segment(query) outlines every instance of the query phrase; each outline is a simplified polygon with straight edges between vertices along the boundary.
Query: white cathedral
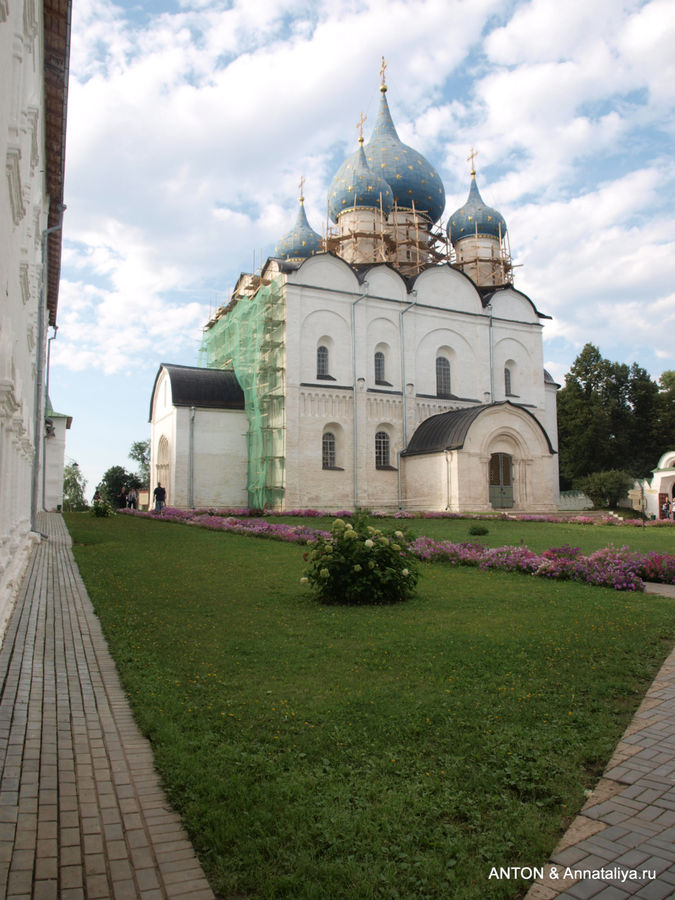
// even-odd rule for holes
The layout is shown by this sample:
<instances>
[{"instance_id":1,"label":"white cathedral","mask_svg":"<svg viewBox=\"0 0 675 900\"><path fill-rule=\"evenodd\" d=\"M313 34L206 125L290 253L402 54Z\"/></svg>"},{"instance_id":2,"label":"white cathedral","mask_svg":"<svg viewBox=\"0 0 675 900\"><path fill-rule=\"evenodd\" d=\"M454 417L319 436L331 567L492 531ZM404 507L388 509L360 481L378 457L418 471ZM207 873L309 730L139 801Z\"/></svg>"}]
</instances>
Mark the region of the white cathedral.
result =
<instances>
[{"instance_id":1,"label":"white cathedral","mask_svg":"<svg viewBox=\"0 0 675 900\"><path fill-rule=\"evenodd\" d=\"M243 507L289 511L300 508L339 509L556 512L558 493L556 385L542 365L542 314L529 297L515 289L504 217L482 201L473 168L467 202L450 216L446 230L438 225L445 206L445 190L437 172L421 154L401 142L391 117L383 76L379 113L372 137L345 160L333 178L327 201L331 224L323 238L308 225L301 192L297 222L257 274L242 274L230 299L205 326L201 367L160 364L150 404L152 489L161 481L170 505L180 507Z\"/></svg>"}]
</instances>

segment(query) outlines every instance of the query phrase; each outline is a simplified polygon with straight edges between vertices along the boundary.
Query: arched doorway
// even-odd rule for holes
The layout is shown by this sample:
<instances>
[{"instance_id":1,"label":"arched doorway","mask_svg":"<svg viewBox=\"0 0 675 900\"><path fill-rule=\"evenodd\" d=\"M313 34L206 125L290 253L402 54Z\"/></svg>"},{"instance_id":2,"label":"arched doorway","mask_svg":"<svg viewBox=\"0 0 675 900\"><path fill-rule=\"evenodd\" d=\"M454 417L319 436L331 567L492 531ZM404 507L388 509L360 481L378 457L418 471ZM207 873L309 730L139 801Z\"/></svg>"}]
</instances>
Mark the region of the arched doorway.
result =
<instances>
[{"instance_id":1,"label":"arched doorway","mask_svg":"<svg viewBox=\"0 0 675 900\"><path fill-rule=\"evenodd\" d=\"M493 453L490 458L489 465L489 499L492 507L501 509L514 507L513 483L513 460L511 455L506 453Z\"/></svg>"}]
</instances>

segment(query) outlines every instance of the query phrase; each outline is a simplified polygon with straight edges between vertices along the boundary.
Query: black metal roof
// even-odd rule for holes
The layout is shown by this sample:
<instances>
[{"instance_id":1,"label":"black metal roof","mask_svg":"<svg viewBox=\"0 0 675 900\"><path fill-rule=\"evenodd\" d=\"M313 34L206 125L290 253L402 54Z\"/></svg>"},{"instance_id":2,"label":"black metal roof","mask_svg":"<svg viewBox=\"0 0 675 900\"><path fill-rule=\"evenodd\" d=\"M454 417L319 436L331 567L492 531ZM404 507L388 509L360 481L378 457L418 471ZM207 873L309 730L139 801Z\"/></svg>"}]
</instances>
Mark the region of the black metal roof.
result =
<instances>
[{"instance_id":1,"label":"black metal roof","mask_svg":"<svg viewBox=\"0 0 675 900\"><path fill-rule=\"evenodd\" d=\"M469 429L477 417L487 410L497 406L507 405L526 413L535 421L545 435L550 451L554 452L549 438L538 419L525 407L506 401L502 401L491 404L485 404L461 409L453 410L433 416L423 421L417 428L402 455L406 456L460 449L464 446Z\"/></svg>"},{"instance_id":2,"label":"black metal roof","mask_svg":"<svg viewBox=\"0 0 675 900\"><path fill-rule=\"evenodd\" d=\"M163 369L167 371L171 384L172 400L173 406L182 406L217 409L245 409L244 395L233 370L223 370L167 364L163 363L159 368L153 388L150 409L150 420L152 415L155 392L160 375Z\"/></svg>"}]
</instances>

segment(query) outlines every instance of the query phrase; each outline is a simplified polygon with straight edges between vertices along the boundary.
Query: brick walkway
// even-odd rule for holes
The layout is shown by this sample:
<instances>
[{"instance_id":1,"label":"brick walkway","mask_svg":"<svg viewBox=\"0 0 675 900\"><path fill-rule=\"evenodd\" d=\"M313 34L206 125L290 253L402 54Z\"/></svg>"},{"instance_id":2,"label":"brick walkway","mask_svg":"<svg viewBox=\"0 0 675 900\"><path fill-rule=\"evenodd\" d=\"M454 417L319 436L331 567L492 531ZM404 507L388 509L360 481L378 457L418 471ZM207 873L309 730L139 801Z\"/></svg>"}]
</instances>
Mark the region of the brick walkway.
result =
<instances>
[{"instance_id":1,"label":"brick walkway","mask_svg":"<svg viewBox=\"0 0 675 900\"><path fill-rule=\"evenodd\" d=\"M664 900L675 897L675 649L664 664L625 733L596 788L552 855L545 877L530 889L524 900L561 900L565 898L603 900L625 900L630 897L645 900ZM675 597L675 586L647 585L648 592Z\"/></svg>"},{"instance_id":2,"label":"brick walkway","mask_svg":"<svg viewBox=\"0 0 675 900\"><path fill-rule=\"evenodd\" d=\"M38 528L51 537L36 547L0 652L0 685L0 897L16 900L120 898L213 900L213 894L176 814L172 811L158 781L149 744L138 731L70 549L71 542L60 514L41 514Z\"/></svg>"}]
</instances>

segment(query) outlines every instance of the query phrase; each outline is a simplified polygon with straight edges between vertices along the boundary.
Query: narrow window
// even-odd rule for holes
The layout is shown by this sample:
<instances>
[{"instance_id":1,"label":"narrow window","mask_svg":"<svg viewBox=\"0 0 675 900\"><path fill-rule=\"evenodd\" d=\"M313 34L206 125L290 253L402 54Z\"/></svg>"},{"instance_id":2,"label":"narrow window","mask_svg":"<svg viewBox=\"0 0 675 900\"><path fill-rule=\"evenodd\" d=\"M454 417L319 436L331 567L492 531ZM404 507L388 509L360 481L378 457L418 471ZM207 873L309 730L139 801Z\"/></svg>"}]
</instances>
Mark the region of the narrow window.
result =
<instances>
[{"instance_id":1,"label":"narrow window","mask_svg":"<svg viewBox=\"0 0 675 900\"><path fill-rule=\"evenodd\" d=\"M386 432L380 431L375 434L375 446L376 468L385 468L390 466L390 451L389 436Z\"/></svg>"},{"instance_id":2,"label":"narrow window","mask_svg":"<svg viewBox=\"0 0 675 900\"><path fill-rule=\"evenodd\" d=\"M336 443L334 434L331 432L325 432L322 437L322 469L332 469L336 468Z\"/></svg>"},{"instance_id":3,"label":"narrow window","mask_svg":"<svg viewBox=\"0 0 675 900\"><path fill-rule=\"evenodd\" d=\"M317 348L317 379L325 379L329 377L329 359L328 348L322 345Z\"/></svg>"},{"instance_id":4,"label":"narrow window","mask_svg":"<svg viewBox=\"0 0 675 900\"><path fill-rule=\"evenodd\" d=\"M510 396L512 394L511 383L511 372L509 368L505 366L504 372L505 392L506 396Z\"/></svg>"},{"instance_id":5,"label":"narrow window","mask_svg":"<svg viewBox=\"0 0 675 900\"><path fill-rule=\"evenodd\" d=\"M436 357L436 393L438 397L445 398L451 396L450 362L444 357Z\"/></svg>"},{"instance_id":6,"label":"narrow window","mask_svg":"<svg viewBox=\"0 0 675 900\"><path fill-rule=\"evenodd\" d=\"M379 351L374 354L375 382L377 384L386 384L385 373L385 357L383 352Z\"/></svg>"}]
</instances>

